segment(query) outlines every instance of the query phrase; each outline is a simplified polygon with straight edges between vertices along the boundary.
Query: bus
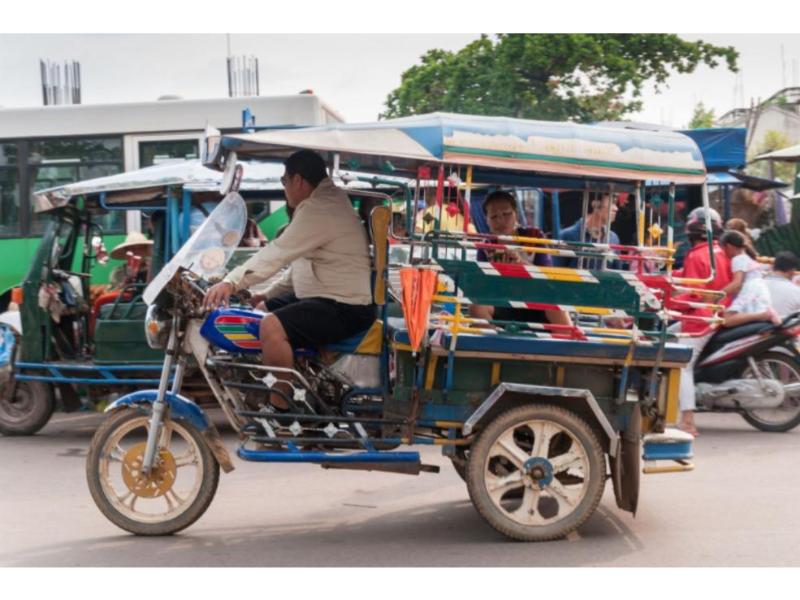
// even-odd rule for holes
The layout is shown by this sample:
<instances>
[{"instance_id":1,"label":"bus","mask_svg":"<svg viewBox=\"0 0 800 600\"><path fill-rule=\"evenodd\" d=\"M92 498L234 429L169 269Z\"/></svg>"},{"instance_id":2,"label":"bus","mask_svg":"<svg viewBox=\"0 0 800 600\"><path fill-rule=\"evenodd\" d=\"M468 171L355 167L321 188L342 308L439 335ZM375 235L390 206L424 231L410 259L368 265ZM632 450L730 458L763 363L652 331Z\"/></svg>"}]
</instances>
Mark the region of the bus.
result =
<instances>
[{"instance_id":1,"label":"bus","mask_svg":"<svg viewBox=\"0 0 800 600\"><path fill-rule=\"evenodd\" d=\"M0 262L0 311L4 310L10 301L10 290L23 280L48 218L34 214L32 196L36 191L69 183L142 168L170 160L198 158L200 145L207 123L226 133L239 132L247 125L262 128L290 128L343 122L342 116L311 92L296 95L186 100L168 96L152 102L81 105L66 105L0 109L0 255L6 258ZM105 233L122 235L141 228L141 217L136 211L115 214L115 220L108 224Z\"/></svg>"}]
</instances>

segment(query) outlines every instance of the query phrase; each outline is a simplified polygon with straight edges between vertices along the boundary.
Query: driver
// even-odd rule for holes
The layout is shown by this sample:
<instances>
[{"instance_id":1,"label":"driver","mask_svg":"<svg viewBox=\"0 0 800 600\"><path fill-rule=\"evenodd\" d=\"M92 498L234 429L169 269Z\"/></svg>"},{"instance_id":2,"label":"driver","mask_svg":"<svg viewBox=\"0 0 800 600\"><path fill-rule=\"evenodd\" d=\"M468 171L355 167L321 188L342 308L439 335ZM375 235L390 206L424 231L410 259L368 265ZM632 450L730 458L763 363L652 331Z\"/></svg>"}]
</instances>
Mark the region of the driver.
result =
<instances>
[{"instance_id":1,"label":"driver","mask_svg":"<svg viewBox=\"0 0 800 600\"><path fill-rule=\"evenodd\" d=\"M311 348L341 341L371 326L376 317L370 286L371 267L366 232L344 191L336 187L328 175L321 155L309 150L301 150L291 155L284 163L285 173L281 179L289 208L293 210L292 220L280 236L226 276L224 280L208 289L204 303L206 309L228 304L231 294L267 280L285 266L289 268L264 292L253 298L257 303L263 300L268 311L259 325L264 365L291 369L293 365L293 348ZM289 406L279 394L272 393L270 401L275 408L285 409ZM279 384L285 392L289 385Z\"/></svg>"}]
</instances>

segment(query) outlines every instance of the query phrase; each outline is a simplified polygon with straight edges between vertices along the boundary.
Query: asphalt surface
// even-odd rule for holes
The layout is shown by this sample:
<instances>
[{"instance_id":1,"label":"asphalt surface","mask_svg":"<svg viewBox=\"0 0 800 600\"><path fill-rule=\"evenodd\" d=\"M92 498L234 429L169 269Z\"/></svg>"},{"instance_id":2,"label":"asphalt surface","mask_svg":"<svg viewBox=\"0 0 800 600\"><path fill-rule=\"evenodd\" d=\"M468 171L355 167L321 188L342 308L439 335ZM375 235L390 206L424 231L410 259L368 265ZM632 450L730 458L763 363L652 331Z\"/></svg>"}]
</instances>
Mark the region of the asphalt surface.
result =
<instances>
[{"instance_id":1,"label":"asphalt surface","mask_svg":"<svg viewBox=\"0 0 800 600\"><path fill-rule=\"evenodd\" d=\"M236 471L222 476L214 502L201 520L177 535L161 538L137 538L118 529L97 510L89 494L84 475L85 455L101 414L56 415L44 430L32 438L0 438L0 566L453 566L603 566L800 566L800 521L797 517L800 476L798 472L800 429L786 434L758 433L736 415L698 415L701 434L695 445L695 472L643 476L638 515L633 517L616 509L609 481L599 509L579 531L560 541L528 545L510 541L485 524L469 502L466 487L436 448L422 447L423 462L442 465L441 474L405 475L324 470L312 465L268 465L236 461ZM236 438L228 430L223 436L230 451L235 450Z\"/></svg>"}]
</instances>

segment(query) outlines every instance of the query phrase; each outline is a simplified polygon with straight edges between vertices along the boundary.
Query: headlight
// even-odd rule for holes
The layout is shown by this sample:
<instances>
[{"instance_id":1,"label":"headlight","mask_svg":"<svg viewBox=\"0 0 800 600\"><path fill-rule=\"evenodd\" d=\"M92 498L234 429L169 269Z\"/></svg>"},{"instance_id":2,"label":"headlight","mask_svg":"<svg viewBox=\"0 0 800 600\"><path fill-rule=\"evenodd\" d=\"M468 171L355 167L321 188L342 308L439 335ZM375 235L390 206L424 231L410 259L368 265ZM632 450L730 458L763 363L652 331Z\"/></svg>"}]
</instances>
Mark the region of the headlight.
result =
<instances>
[{"instance_id":1,"label":"headlight","mask_svg":"<svg viewBox=\"0 0 800 600\"><path fill-rule=\"evenodd\" d=\"M167 342L172 322L171 316L163 309L154 303L149 306L145 318L145 329L146 339L149 346L154 349L164 348Z\"/></svg>"}]
</instances>

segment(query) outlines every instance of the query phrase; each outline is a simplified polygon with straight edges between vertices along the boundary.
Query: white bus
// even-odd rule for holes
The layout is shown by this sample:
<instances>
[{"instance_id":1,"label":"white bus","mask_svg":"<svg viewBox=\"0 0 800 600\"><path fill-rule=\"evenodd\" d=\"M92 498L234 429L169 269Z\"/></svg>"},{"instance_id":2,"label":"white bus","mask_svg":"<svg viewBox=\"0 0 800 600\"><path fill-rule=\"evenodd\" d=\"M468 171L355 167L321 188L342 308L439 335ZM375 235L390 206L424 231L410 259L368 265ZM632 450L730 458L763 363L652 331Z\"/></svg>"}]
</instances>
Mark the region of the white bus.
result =
<instances>
[{"instance_id":1,"label":"white bus","mask_svg":"<svg viewBox=\"0 0 800 600\"><path fill-rule=\"evenodd\" d=\"M0 261L0 310L8 301L8 291L23 279L46 222L32 212L32 193L46 188L149 166L170 159L197 158L206 123L226 132L241 131L247 114L255 116L255 127L291 127L321 125L344 121L339 114L312 93L298 95L192 100L166 98L151 102L88 105L71 105L0 109L0 255L15 259ZM136 214L116 213L117 219L106 233L120 234L139 228L140 220Z\"/></svg>"}]
</instances>

